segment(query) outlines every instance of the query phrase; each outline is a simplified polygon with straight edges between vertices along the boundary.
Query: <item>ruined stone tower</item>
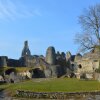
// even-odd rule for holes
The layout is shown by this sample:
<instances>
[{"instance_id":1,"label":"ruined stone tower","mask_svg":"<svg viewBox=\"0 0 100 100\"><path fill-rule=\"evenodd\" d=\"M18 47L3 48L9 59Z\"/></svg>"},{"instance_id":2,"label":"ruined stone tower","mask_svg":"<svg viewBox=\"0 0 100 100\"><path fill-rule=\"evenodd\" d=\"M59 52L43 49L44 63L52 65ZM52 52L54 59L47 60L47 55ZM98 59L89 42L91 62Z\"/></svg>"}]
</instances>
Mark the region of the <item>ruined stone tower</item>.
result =
<instances>
[{"instance_id":1,"label":"ruined stone tower","mask_svg":"<svg viewBox=\"0 0 100 100\"><path fill-rule=\"evenodd\" d=\"M50 48L49 46L46 52L46 62L52 65L54 65L56 61L56 57L55 48L51 46Z\"/></svg>"},{"instance_id":2,"label":"ruined stone tower","mask_svg":"<svg viewBox=\"0 0 100 100\"><path fill-rule=\"evenodd\" d=\"M31 54L30 49L29 51L28 41L25 41L24 43L24 47L22 51L22 57L26 56L30 56Z\"/></svg>"},{"instance_id":3,"label":"ruined stone tower","mask_svg":"<svg viewBox=\"0 0 100 100\"><path fill-rule=\"evenodd\" d=\"M5 56L0 56L0 67L7 67L7 57Z\"/></svg>"}]
</instances>

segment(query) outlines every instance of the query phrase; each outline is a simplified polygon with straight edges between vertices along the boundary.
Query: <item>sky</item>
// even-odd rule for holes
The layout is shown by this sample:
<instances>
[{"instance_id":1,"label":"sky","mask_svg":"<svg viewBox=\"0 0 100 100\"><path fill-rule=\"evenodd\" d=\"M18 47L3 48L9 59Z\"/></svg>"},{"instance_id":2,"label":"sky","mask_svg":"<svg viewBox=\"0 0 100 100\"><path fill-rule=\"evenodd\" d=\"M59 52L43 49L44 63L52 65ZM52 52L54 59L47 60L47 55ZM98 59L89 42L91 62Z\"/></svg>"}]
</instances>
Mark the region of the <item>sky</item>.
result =
<instances>
[{"instance_id":1,"label":"sky","mask_svg":"<svg viewBox=\"0 0 100 100\"><path fill-rule=\"evenodd\" d=\"M21 57L21 53L24 45L24 41L28 40L30 50L32 55L44 55L44 57L46 53L46 49L50 46L54 46L56 51L65 52L69 51L73 54L76 54L78 50L78 46L74 43L74 38L76 33L81 31L81 28L78 22L78 16L80 16L83 12L84 8L88 8L89 6L94 5L98 3L100 3L100 0L0 0L0 56L7 56L10 58L18 59Z\"/></svg>"}]
</instances>

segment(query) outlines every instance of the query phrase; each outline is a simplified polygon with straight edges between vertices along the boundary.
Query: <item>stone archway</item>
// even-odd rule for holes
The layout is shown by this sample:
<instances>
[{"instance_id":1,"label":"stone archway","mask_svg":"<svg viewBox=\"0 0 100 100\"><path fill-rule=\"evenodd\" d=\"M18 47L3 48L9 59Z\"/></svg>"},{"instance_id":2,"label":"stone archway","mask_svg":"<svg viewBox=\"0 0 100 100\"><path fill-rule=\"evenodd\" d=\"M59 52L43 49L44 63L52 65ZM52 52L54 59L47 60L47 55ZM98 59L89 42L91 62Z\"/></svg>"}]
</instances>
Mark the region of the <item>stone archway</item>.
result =
<instances>
[{"instance_id":1,"label":"stone archway","mask_svg":"<svg viewBox=\"0 0 100 100\"><path fill-rule=\"evenodd\" d=\"M39 68L36 68L32 70L33 73L32 78L45 78L45 74L44 71Z\"/></svg>"},{"instance_id":2,"label":"stone archway","mask_svg":"<svg viewBox=\"0 0 100 100\"><path fill-rule=\"evenodd\" d=\"M14 68L10 68L6 70L5 73L5 79L7 83L15 83L17 80L17 70Z\"/></svg>"},{"instance_id":3,"label":"stone archway","mask_svg":"<svg viewBox=\"0 0 100 100\"><path fill-rule=\"evenodd\" d=\"M17 73L16 69L14 68L9 68L11 69L7 69L5 72L6 75L10 75L12 72Z\"/></svg>"}]
</instances>

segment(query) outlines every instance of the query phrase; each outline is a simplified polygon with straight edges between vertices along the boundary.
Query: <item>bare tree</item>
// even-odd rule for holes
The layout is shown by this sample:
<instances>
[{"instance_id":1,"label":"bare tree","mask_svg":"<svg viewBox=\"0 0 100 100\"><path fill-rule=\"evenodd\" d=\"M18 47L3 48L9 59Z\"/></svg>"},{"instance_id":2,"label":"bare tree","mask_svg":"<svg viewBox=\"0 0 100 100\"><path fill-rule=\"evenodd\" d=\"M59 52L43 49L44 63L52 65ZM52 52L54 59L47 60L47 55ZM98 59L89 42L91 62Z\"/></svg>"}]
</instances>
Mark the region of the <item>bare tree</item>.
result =
<instances>
[{"instance_id":1,"label":"bare tree","mask_svg":"<svg viewBox=\"0 0 100 100\"><path fill-rule=\"evenodd\" d=\"M75 43L78 43L80 46L80 51L83 52L90 49L96 47L94 46L99 45L100 47L100 4L95 4L97 5L92 6L87 9L86 8L81 16L79 16L79 24L81 25L82 29L82 33L76 34L75 39Z\"/></svg>"}]
</instances>

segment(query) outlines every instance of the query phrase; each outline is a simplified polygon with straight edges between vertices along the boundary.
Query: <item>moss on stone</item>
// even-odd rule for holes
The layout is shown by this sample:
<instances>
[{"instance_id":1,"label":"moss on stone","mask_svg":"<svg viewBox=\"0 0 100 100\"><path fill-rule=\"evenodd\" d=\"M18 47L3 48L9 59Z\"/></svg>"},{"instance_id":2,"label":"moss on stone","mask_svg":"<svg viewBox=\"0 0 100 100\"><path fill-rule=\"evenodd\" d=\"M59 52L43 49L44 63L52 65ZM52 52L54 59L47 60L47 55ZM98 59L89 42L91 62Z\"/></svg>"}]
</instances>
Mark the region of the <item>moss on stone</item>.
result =
<instances>
[{"instance_id":1,"label":"moss on stone","mask_svg":"<svg viewBox=\"0 0 100 100\"><path fill-rule=\"evenodd\" d=\"M15 67L17 68L11 67L3 67L1 68L0 69L0 75L3 75L5 71L6 72L8 70L13 69L17 71L15 72L23 72L28 71L34 69L31 67Z\"/></svg>"},{"instance_id":2,"label":"moss on stone","mask_svg":"<svg viewBox=\"0 0 100 100\"><path fill-rule=\"evenodd\" d=\"M95 51L100 51L100 45L96 45L95 47Z\"/></svg>"}]
</instances>

